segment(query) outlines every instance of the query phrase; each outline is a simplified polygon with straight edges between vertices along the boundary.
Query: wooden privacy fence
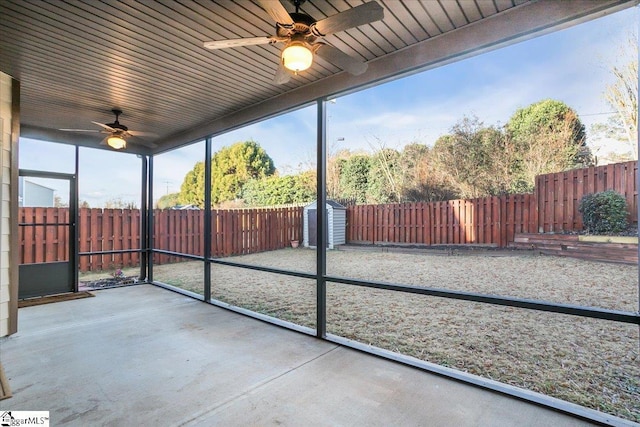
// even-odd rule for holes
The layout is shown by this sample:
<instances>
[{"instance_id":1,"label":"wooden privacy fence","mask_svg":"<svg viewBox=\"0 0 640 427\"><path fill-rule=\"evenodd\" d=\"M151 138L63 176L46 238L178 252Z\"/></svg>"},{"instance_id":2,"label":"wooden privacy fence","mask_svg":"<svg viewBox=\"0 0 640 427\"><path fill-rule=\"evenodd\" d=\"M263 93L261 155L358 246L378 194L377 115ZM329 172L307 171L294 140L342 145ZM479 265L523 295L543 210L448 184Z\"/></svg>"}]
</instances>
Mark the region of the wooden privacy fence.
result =
<instances>
[{"instance_id":1,"label":"wooden privacy fence","mask_svg":"<svg viewBox=\"0 0 640 427\"><path fill-rule=\"evenodd\" d=\"M79 253L140 249L140 209L118 209L80 208L79 213L79 221L78 226L79 244L78 249ZM113 269L138 265L140 258L138 252L123 253L88 255L79 256L79 270L83 272L90 271ZM37 259L32 262L39 262Z\"/></svg>"},{"instance_id":2,"label":"wooden privacy fence","mask_svg":"<svg viewBox=\"0 0 640 427\"><path fill-rule=\"evenodd\" d=\"M19 253L20 264L25 264L39 262L69 261L69 227L61 225L41 225L45 224L69 224L69 210L65 208L51 208L25 207L18 210L18 223L22 224L18 227L18 240L21 245ZM23 224L36 224L34 225L22 225Z\"/></svg>"},{"instance_id":3,"label":"wooden privacy fence","mask_svg":"<svg viewBox=\"0 0 640 427\"><path fill-rule=\"evenodd\" d=\"M536 209L535 196L530 194L461 200L455 200L438 202L351 206L347 208L347 241L351 243L367 243L371 244L388 243L435 245L440 244L490 244L500 246L505 246L512 241L515 233L530 232L536 229Z\"/></svg>"},{"instance_id":4,"label":"wooden privacy fence","mask_svg":"<svg viewBox=\"0 0 640 427\"><path fill-rule=\"evenodd\" d=\"M579 202L584 195L611 189L625 196L629 211L629 223L637 222L638 205L637 178L637 161L626 162L595 167L571 170L564 172L541 175L536 177L535 195L538 201L538 229L532 232L558 232L570 230L581 230L583 226L581 216L578 211Z\"/></svg>"},{"instance_id":5,"label":"wooden privacy fence","mask_svg":"<svg viewBox=\"0 0 640 427\"><path fill-rule=\"evenodd\" d=\"M347 211L347 243L449 244L488 244L504 247L513 242L515 233L557 232L582 229L582 221L577 209L582 195L611 189L625 195L628 205L630 222L636 222L638 207L636 180L638 163L634 161L537 176L535 193L438 202L348 206ZM224 257L279 249L289 246L291 240L302 240L303 207L212 210L211 245L213 257ZM22 264L68 260L68 228L57 224L69 222L67 208L19 208L19 223L51 225L19 226L20 256ZM140 210L88 209L79 209L79 253L140 249ZM195 210L155 210L154 215L154 248L175 252L202 256L204 252L204 212ZM86 255L79 257L80 271L100 270L137 265L140 253L133 253ZM155 254L154 263L172 262L180 259L163 254Z\"/></svg>"},{"instance_id":6,"label":"wooden privacy fence","mask_svg":"<svg viewBox=\"0 0 640 427\"><path fill-rule=\"evenodd\" d=\"M268 209L212 210L211 228L212 256L217 257L245 254L284 248L290 245L291 240L301 240L303 208L299 207ZM78 235L79 233L78 250L82 253L140 249L140 211L136 209L95 209L81 208L79 212ZM20 263L25 264L69 260L69 227L49 224L68 223L68 208L20 208L19 223L44 224L37 226L19 226ZM204 252L204 211L190 210L155 210L154 215L154 248L175 252L202 256ZM79 271L98 271L138 265L140 257L138 252L85 255L79 257ZM155 263L174 262L177 258L158 253L154 259Z\"/></svg>"},{"instance_id":7,"label":"wooden privacy fence","mask_svg":"<svg viewBox=\"0 0 640 427\"><path fill-rule=\"evenodd\" d=\"M537 176L534 194L526 194L440 202L350 206L347 210L347 241L355 243L441 244L490 244L503 247L513 243L514 233L536 233L581 230L583 226L578 207L581 198L587 194L608 190L613 190L623 195L626 199L629 211L629 223L637 222L638 205L637 176L637 161L627 162Z\"/></svg>"},{"instance_id":8,"label":"wooden privacy fence","mask_svg":"<svg viewBox=\"0 0 640 427\"><path fill-rule=\"evenodd\" d=\"M69 223L69 208L21 207L19 211L19 233L18 237L20 244L19 258L21 264L26 264L69 260L69 226L63 225ZM89 209L83 208L79 210L78 245L79 253L140 249L140 210L104 209ZM137 265L139 261L139 252L126 253L83 255L79 256L79 270L84 271L110 269Z\"/></svg>"},{"instance_id":9,"label":"wooden privacy fence","mask_svg":"<svg viewBox=\"0 0 640 427\"><path fill-rule=\"evenodd\" d=\"M213 257L222 257L246 254L278 249L290 246L291 240L302 240L302 207L289 207L285 208L253 209L211 210L211 252ZM204 255L204 211L156 210L154 214L154 248L176 252L198 255ZM153 260L157 263L172 262L172 257L158 253Z\"/></svg>"}]
</instances>

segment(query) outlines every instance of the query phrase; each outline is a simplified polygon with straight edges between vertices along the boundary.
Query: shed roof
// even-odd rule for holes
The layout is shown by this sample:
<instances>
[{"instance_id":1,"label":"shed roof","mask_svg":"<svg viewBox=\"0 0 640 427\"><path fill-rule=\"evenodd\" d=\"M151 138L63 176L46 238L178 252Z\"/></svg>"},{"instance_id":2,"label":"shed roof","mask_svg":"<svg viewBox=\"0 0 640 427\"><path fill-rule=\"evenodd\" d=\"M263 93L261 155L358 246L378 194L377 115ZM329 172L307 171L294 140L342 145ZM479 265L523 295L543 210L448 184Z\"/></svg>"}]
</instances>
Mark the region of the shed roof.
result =
<instances>
[{"instance_id":1,"label":"shed roof","mask_svg":"<svg viewBox=\"0 0 640 427\"><path fill-rule=\"evenodd\" d=\"M335 201L331 200L326 200L326 205L327 207L331 207L335 209L341 209L346 210L346 207L339 203ZM310 209L313 207L317 207L317 200L314 200L313 202L305 206L305 209Z\"/></svg>"}]
</instances>

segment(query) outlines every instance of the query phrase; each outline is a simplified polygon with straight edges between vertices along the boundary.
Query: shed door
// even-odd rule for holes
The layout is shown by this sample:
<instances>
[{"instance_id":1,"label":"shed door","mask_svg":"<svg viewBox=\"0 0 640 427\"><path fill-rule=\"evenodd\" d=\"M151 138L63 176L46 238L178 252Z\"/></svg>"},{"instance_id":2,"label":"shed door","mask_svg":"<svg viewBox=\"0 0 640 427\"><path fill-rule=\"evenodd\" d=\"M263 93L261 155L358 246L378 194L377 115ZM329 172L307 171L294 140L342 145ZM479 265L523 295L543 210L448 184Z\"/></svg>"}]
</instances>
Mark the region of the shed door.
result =
<instances>
[{"instance_id":1,"label":"shed door","mask_svg":"<svg viewBox=\"0 0 640 427\"><path fill-rule=\"evenodd\" d=\"M317 209L308 209L308 224L309 242L309 246L317 247ZM329 248L328 227L328 220L327 222L327 227L325 230L326 244Z\"/></svg>"}]
</instances>

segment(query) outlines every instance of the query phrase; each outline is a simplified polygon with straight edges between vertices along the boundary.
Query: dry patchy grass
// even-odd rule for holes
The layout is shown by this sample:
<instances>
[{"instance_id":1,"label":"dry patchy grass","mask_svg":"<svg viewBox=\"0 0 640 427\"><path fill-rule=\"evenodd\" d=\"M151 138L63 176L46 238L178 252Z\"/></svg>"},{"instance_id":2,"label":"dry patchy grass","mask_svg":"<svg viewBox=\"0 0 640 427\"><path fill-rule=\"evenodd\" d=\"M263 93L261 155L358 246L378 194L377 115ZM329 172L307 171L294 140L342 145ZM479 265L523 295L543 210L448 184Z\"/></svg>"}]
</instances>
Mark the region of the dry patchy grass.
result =
<instances>
[{"instance_id":1,"label":"dry patchy grass","mask_svg":"<svg viewBox=\"0 0 640 427\"><path fill-rule=\"evenodd\" d=\"M327 289L327 328L330 333L546 394L638 422L640 418L640 342L638 326L571 316L329 283ZM330 251L327 260L327 270L330 275L467 291L631 311L638 311L638 267L552 257L491 253L479 255L448 256L369 252ZM315 327L315 281L215 265L212 269L213 297L222 301L306 326ZM300 271L315 272L315 251L286 249L278 251L234 257L233 261ZM189 263L155 266L156 279L202 294L202 263Z\"/></svg>"}]
</instances>

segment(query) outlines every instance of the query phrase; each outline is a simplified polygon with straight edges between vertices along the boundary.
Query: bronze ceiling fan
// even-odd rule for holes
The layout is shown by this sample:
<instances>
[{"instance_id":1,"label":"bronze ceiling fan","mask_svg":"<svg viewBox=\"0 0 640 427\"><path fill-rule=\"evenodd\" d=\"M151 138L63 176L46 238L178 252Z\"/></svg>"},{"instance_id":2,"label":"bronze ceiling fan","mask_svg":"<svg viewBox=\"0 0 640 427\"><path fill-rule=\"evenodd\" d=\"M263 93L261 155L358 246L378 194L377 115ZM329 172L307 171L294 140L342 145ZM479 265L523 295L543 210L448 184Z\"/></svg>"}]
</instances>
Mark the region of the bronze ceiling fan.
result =
<instances>
[{"instance_id":1,"label":"bronze ceiling fan","mask_svg":"<svg viewBox=\"0 0 640 427\"><path fill-rule=\"evenodd\" d=\"M111 110L115 117L115 122L106 124L94 121L91 122L101 127L104 129L58 129L62 131L75 132L87 132L108 134L101 142L100 145L107 145L117 150L126 148L127 142L143 145L152 148L157 148L156 144L147 141L132 139L130 137L145 137L143 136L153 137L158 136L154 133L129 130L128 127L119 122L119 117L122 113L122 110L115 108Z\"/></svg>"},{"instance_id":2,"label":"bronze ceiling fan","mask_svg":"<svg viewBox=\"0 0 640 427\"><path fill-rule=\"evenodd\" d=\"M279 66L275 78L276 83L283 84L290 80L290 73L298 74L311 66L314 55L321 57L353 75L363 74L367 68L367 64L353 57L330 45L317 40L327 35L383 19L384 15L384 10L375 0L333 15L318 21L300 11L300 7L306 0L292 0L295 6L296 11L290 14L278 0L257 0L258 4L276 21L276 33L272 36L255 37L210 41L204 42L204 47L210 49L217 49L266 44L284 43Z\"/></svg>"}]
</instances>

